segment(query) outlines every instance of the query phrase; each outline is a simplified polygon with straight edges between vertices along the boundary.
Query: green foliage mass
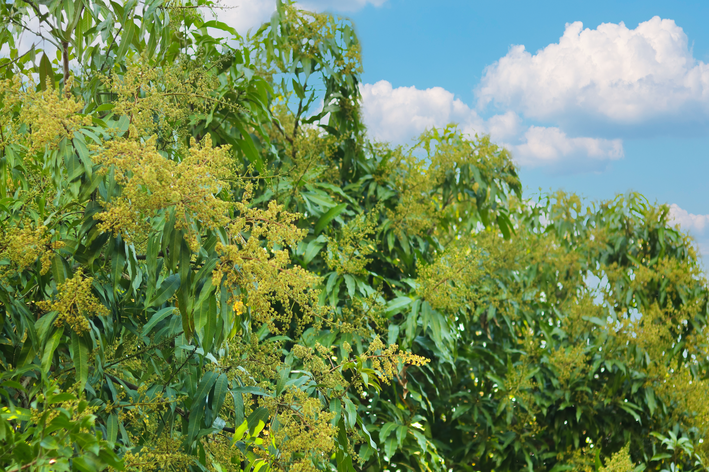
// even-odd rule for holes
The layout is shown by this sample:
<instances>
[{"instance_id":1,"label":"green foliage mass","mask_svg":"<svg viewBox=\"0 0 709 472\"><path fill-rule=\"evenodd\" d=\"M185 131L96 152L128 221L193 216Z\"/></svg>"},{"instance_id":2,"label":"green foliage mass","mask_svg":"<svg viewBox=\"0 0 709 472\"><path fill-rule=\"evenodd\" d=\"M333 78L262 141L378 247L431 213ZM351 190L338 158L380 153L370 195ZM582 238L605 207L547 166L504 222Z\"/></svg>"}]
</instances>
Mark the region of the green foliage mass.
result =
<instances>
[{"instance_id":1,"label":"green foliage mass","mask_svg":"<svg viewBox=\"0 0 709 472\"><path fill-rule=\"evenodd\" d=\"M453 126L427 131L409 148L370 140L360 117L360 51L353 27L346 19L306 12L280 2L272 20L247 37L203 13L216 5L203 1L19 0L0 4L0 83L0 463L2 470L267 471L557 471L704 470L709 462L707 287L692 241L669 223L668 209L633 193L591 206L562 193L525 201L512 157L484 136L464 136ZM39 22L42 37L30 49L19 40Z\"/></svg>"}]
</instances>

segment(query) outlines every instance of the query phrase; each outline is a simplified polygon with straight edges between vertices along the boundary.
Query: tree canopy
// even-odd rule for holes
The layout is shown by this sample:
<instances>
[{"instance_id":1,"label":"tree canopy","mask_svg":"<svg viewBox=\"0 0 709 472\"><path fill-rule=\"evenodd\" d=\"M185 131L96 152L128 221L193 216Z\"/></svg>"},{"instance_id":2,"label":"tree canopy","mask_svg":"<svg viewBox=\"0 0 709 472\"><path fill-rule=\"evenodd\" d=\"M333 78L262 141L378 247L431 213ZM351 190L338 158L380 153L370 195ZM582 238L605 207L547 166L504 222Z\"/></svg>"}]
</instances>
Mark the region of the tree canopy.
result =
<instances>
[{"instance_id":1,"label":"tree canopy","mask_svg":"<svg viewBox=\"0 0 709 472\"><path fill-rule=\"evenodd\" d=\"M0 4L0 326L0 468L11 471L310 471L557 471L706 470L709 465L708 290L693 241L669 222L669 210L632 193L593 205L561 192L525 200L513 157L485 136L466 136L453 125L425 132L409 147L371 140L360 115L361 50L352 24L345 18L299 10L294 4L279 2L271 21L244 37L208 11L220 7L205 0L103 1L18 0Z\"/></svg>"}]
</instances>

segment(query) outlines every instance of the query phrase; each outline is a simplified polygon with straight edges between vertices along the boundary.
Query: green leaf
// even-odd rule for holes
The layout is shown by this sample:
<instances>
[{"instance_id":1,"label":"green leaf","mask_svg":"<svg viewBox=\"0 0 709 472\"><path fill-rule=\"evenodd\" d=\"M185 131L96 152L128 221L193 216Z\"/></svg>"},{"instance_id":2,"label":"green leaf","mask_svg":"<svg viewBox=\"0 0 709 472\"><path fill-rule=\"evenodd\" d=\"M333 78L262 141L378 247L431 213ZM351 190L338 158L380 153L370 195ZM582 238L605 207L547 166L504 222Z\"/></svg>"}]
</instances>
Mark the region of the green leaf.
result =
<instances>
[{"instance_id":1,"label":"green leaf","mask_svg":"<svg viewBox=\"0 0 709 472\"><path fill-rule=\"evenodd\" d=\"M275 396L279 396L284 390L290 377L290 367L286 366L281 369L275 391Z\"/></svg>"},{"instance_id":2,"label":"green leaf","mask_svg":"<svg viewBox=\"0 0 709 472\"><path fill-rule=\"evenodd\" d=\"M156 312L150 319L143 327L142 331L141 336L147 336L150 332L157 324L168 316L174 313L176 309L175 307L166 307Z\"/></svg>"},{"instance_id":3,"label":"green leaf","mask_svg":"<svg viewBox=\"0 0 709 472\"><path fill-rule=\"evenodd\" d=\"M106 421L107 435L107 440L112 443L116 442L118 435L118 419L116 413L111 413Z\"/></svg>"},{"instance_id":4,"label":"green leaf","mask_svg":"<svg viewBox=\"0 0 709 472\"><path fill-rule=\"evenodd\" d=\"M257 171L262 172L264 171L264 164L259 152L256 147L250 134L248 133L240 122L236 121L235 125L242 135L242 139L237 139L236 141L242 151L248 160L253 164Z\"/></svg>"},{"instance_id":5,"label":"green leaf","mask_svg":"<svg viewBox=\"0 0 709 472\"><path fill-rule=\"evenodd\" d=\"M47 404L56 404L76 400L76 396L70 393L66 392L55 394L48 394L46 400Z\"/></svg>"},{"instance_id":6,"label":"green leaf","mask_svg":"<svg viewBox=\"0 0 709 472\"><path fill-rule=\"evenodd\" d=\"M212 408L215 420L218 416L224 401L228 392L229 382L227 375L223 373L219 375L214 385L213 393L210 397L210 401L212 404L211 408Z\"/></svg>"},{"instance_id":7,"label":"green leaf","mask_svg":"<svg viewBox=\"0 0 709 472\"><path fill-rule=\"evenodd\" d=\"M365 434L369 441L369 446L373 448L377 447L376 443L373 439L372 435L370 434L361 418L358 415L356 419L357 423L361 426L362 430Z\"/></svg>"},{"instance_id":8,"label":"green leaf","mask_svg":"<svg viewBox=\"0 0 709 472\"><path fill-rule=\"evenodd\" d=\"M404 307L408 306L412 301L412 299L408 297L397 297L387 303L386 308L386 312L391 315L400 313Z\"/></svg>"},{"instance_id":9,"label":"green leaf","mask_svg":"<svg viewBox=\"0 0 709 472\"><path fill-rule=\"evenodd\" d=\"M584 316L583 319L588 321L599 326L605 326L606 324L605 322L597 317L588 317Z\"/></svg>"},{"instance_id":10,"label":"green leaf","mask_svg":"<svg viewBox=\"0 0 709 472\"><path fill-rule=\"evenodd\" d=\"M90 179L92 178L93 163L89 155L89 151L83 137L80 133L76 133L74 138L72 139L72 143L83 165L87 178Z\"/></svg>"},{"instance_id":11,"label":"green leaf","mask_svg":"<svg viewBox=\"0 0 709 472\"><path fill-rule=\"evenodd\" d=\"M396 429L398 425L395 423L391 422L387 422L382 428L380 431L379 436L381 442L384 442L392 431Z\"/></svg>"},{"instance_id":12,"label":"green leaf","mask_svg":"<svg viewBox=\"0 0 709 472\"><path fill-rule=\"evenodd\" d=\"M202 28L212 28L221 30L229 33L233 35L238 37L239 35L235 29L231 27L227 24L216 20L213 20L206 22L201 25Z\"/></svg>"},{"instance_id":13,"label":"green leaf","mask_svg":"<svg viewBox=\"0 0 709 472\"><path fill-rule=\"evenodd\" d=\"M292 81L292 85L295 92L298 98L302 100L305 99L305 93L303 88L300 83L293 78Z\"/></svg>"},{"instance_id":14,"label":"green leaf","mask_svg":"<svg viewBox=\"0 0 709 472\"><path fill-rule=\"evenodd\" d=\"M32 340L29 337L24 343L22 348L19 353L17 357L16 365L19 369L31 363L35 357L36 353Z\"/></svg>"},{"instance_id":15,"label":"green leaf","mask_svg":"<svg viewBox=\"0 0 709 472\"><path fill-rule=\"evenodd\" d=\"M245 419L235 430L234 436L233 437L232 444L234 444L238 441L240 441L245 437L248 427L248 423Z\"/></svg>"},{"instance_id":16,"label":"green leaf","mask_svg":"<svg viewBox=\"0 0 709 472\"><path fill-rule=\"evenodd\" d=\"M133 40L133 36L136 30L135 24L132 19L127 19L123 25L123 30L121 36L120 44L116 52L117 59L121 59L125 54L128 48Z\"/></svg>"},{"instance_id":17,"label":"green leaf","mask_svg":"<svg viewBox=\"0 0 709 472\"><path fill-rule=\"evenodd\" d=\"M328 280L326 286L326 293L331 293L333 289L338 278L338 273L336 272L332 272L328 278Z\"/></svg>"},{"instance_id":18,"label":"green leaf","mask_svg":"<svg viewBox=\"0 0 709 472\"><path fill-rule=\"evenodd\" d=\"M249 431L252 436L256 434L255 432L258 427L264 427L259 424L261 423L265 424L269 416L269 412L266 408L262 407L258 407L251 413L247 419L247 422L249 426Z\"/></svg>"},{"instance_id":19,"label":"green leaf","mask_svg":"<svg viewBox=\"0 0 709 472\"><path fill-rule=\"evenodd\" d=\"M258 387L237 387L232 389L233 393L234 392L257 395L264 396L271 396L269 393Z\"/></svg>"},{"instance_id":20,"label":"green leaf","mask_svg":"<svg viewBox=\"0 0 709 472\"><path fill-rule=\"evenodd\" d=\"M205 352L209 352L213 344L217 329L218 312L217 309L217 301L215 297L211 297L208 301L202 304L200 312L205 322L203 326L202 341L203 348ZM196 324L196 319L195 322L195 329L197 329Z\"/></svg>"},{"instance_id":21,"label":"green leaf","mask_svg":"<svg viewBox=\"0 0 709 472\"><path fill-rule=\"evenodd\" d=\"M122 279L123 270L126 262L125 252L125 248L124 244L120 238L116 238L112 258L112 267L111 276L114 293L118 290L119 283Z\"/></svg>"},{"instance_id":22,"label":"green leaf","mask_svg":"<svg viewBox=\"0 0 709 472\"><path fill-rule=\"evenodd\" d=\"M194 406L189 415L187 433L187 440L191 443L194 441L201 428L202 419L204 415L204 408L194 408Z\"/></svg>"},{"instance_id":23,"label":"green leaf","mask_svg":"<svg viewBox=\"0 0 709 472\"><path fill-rule=\"evenodd\" d=\"M80 472L97 472L99 464L95 460L89 456L75 456L72 460L72 470L76 470Z\"/></svg>"},{"instance_id":24,"label":"green leaf","mask_svg":"<svg viewBox=\"0 0 709 472\"><path fill-rule=\"evenodd\" d=\"M40 84L39 86L41 90L47 90L50 85L54 89L54 74L52 66L50 61L46 54L47 53L43 53L39 64L39 68L38 72L40 77Z\"/></svg>"},{"instance_id":25,"label":"green leaf","mask_svg":"<svg viewBox=\"0 0 709 472\"><path fill-rule=\"evenodd\" d=\"M149 307L155 307L163 304L171 297L175 294L180 285L180 278L179 274L173 274L164 280L160 286L155 292L154 296L147 305Z\"/></svg>"},{"instance_id":26,"label":"green leaf","mask_svg":"<svg viewBox=\"0 0 709 472\"><path fill-rule=\"evenodd\" d=\"M245 424L246 422L244 419L244 408L243 397L241 393L232 390L231 392L234 400L234 405L235 425L241 425L243 421Z\"/></svg>"},{"instance_id":27,"label":"green leaf","mask_svg":"<svg viewBox=\"0 0 709 472\"><path fill-rule=\"evenodd\" d=\"M62 336L64 332L64 326L56 329L47 341L44 347L41 361L41 365L43 372L48 373L51 366L53 356L55 351L59 345L61 341Z\"/></svg>"},{"instance_id":28,"label":"green leaf","mask_svg":"<svg viewBox=\"0 0 709 472\"><path fill-rule=\"evenodd\" d=\"M395 437L390 437L392 438L387 439L385 443L385 453L388 458L390 458L393 456L397 449L397 442Z\"/></svg>"},{"instance_id":29,"label":"green leaf","mask_svg":"<svg viewBox=\"0 0 709 472\"><path fill-rule=\"evenodd\" d=\"M407 434L408 430L408 428L404 425L399 425L396 430L396 435L397 443L400 447L403 443L403 441Z\"/></svg>"},{"instance_id":30,"label":"green leaf","mask_svg":"<svg viewBox=\"0 0 709 472\"><path fill-rule=\"evenodd\" d=\"M331 208L324 214L319 218L314 228L314 234L319 234L332 220L338 216L347 208L347 204L343 203Z\"/></svg>"},{"instance_id":31,"label":"green leaf","mask_svg":"<svg viewBox=\"0 0 709 472\"><path fill-rule=\"evenodd\" d=\"M423 433L414 429L411 429L411 432L416 439L419 447L424 454L427 450L427 442L425 437Z\"/></svg>"},{"instance_id":32,"label":"green leaf","mask_svg":"<svg viewBox=\"0 0 709 472\"><path fill-rule=\"evenodd\" d=\"M637 412L626 403L619 403L619 407L628 413L637 421L642 424L641 419Z\"/></svg>"},{"instance_id":33,"label":"green leaf","mask_svg":"<svg viewBox=\"0 0 709 472\"><path fill-rule=\"evenodd\" d=\"M344 400L345 411L347 412L347 421L350 428L354 428L356 423L357 415L357 407L350 399L345 397Z\"/></svg>"},{"instance_id":34,"label":"green leaf","mask_svg":"<svg viewBox=\"0 0 709 472\"><path fill-rule=\"evenodd\" d=\"M52 260L52 275L56 284L58 285L64 283L71 271L71 268L61 255L55 254Z\"/></svg>"},{"instance_id":35,"label":"green leaf","mask_svg":"<svg viewBox=\"0 0 709 472\"><path fill-rule=\"evenodd\" d=\"M191 411L192 413L196 409L202 409L208 394L211 390L216 381L219 377L218 373L211 371L206 372L200 382L195 393Z\"/></svg>"},{"instance_id":36,"label":"green leaf","mask_svg":"<svg viewBox=\"0 0 709 472\"><path fill-rule=\"evenodd\" d=\"M303 262L305 265L309 264L312 260L319 252L326 243L326 239L322 236L309 242L304 252L303 257Z\"/></svg>"},{"instance_id":37,"label":"green leaf","mask_svg":"<svg viewBox=\"0 0 709 472\"><path fill-rule=\"evenodd\" d=\"M399 325L393 324L393 323L389 325L388 332L388 336L387 341L389 345L396 344L397 342L400 329Z\"/></svg>"},{"instance_id":38,"label":"green leaf","mask_svg":"<svg viewBox=\"0 0 709 472\"><path fill-rule=\"evenodd\" d=\"M77 375L80 391L83 391L88 378L89 349L83 337L79 337L76 333L72 332L71 335L73 360Z\"/></svg>"},{"instance_id":39,"label":"green leaf","mask_svg":"<svg viewBox=\"0 0 709 472\"><path fill-rule=\"evenodd\" d=\"M655 410L657 406L655 397L654 392L651 388L645 388L645 396L648 407L650 410L650 416L653 416Z\"/></svg>"},{"instance_id":40,"label":"green leaf","mask_svg":"<svg viewBox=\"0 0 709 472\"><path fill-rule=\"evenodd\" d=\"M346 274L345 273L344 278L350 298L354 298L354 296L356 288L356 283L355 278L350 275Z\"/></svg>"}]
</instances>

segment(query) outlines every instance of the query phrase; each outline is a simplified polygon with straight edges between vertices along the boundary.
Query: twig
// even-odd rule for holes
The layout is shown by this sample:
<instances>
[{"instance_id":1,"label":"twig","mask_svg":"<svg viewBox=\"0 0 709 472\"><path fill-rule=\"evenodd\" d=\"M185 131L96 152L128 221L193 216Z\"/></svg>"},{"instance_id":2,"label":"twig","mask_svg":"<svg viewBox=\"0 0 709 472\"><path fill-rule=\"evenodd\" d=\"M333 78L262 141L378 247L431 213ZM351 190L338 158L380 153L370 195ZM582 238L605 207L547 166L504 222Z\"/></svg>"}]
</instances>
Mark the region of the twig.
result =
<instances>
[{"instance_id":1,"label":"twig","mask_svg":"<svg viewBox=\"0 0 709 472\"><path fill-rule=\"evenodd\" d=\"M122 24L112 39L112 41L108 48L106 52L106 58L102 66L99 70L99 74L103 72L104 68L108 63L108 59L111 51L116 41L117 37L121 32L123 30L123 26Z\"/></svg>"},{"instance_id":2,"label":"twig","mask_svg":"<svg viewBox=\"0 0 709 472\"><path fill-rule=\"evenodd\" d=\"M63 72L64 88L66 99L70 98L71 94L70 90L67 88L67 84L69 77L69 58L68 41L62 41L62 50L63 68Z\"/></svg>"},{"instance_id":3,"label":"twig","mask_svg":"<svg viewBox=\"0 0 709 472\"><path fill-rule=\"evenodd\" d=\"M184 333L181 330L180 332L174 335L173 338L167 339L160 343L149 346L142 350L130 355L120 359L114 361L108 364L104 365L104 369L109 368L124 361L138 356L154 349L162 346L173 341L173 340Z\"/></svg>"},{"instance_id":4,"label":"twig","mask_svg":"<svg viewBox=\"0 0 709 472\"><path fill-rule=\"evenodd\" d=\"M18 61L28 54L33 51L36 45L37 44L33 43L29 50L25 53L14 59L4 64L0 65L0 69L1 69L10 65Z\"/></svg>"}]
</instances>

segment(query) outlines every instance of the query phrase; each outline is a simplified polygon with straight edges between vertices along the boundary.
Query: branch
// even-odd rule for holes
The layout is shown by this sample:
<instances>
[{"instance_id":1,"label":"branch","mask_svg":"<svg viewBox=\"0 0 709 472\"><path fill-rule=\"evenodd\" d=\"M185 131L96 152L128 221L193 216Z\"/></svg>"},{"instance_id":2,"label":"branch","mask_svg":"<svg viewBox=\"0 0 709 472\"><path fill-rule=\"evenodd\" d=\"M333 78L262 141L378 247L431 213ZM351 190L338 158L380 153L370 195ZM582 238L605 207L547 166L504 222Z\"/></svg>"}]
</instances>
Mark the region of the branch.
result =
<instances>
[{"instance_id":1,"label":"branch","mask_svg":"<svg viewBox=\"0 0 709 472\"><path fill-rule=\"evenodd\" d=\"M0 65L0 70L5 67L9 66L16 62L20 60L25 56L32 52L34 48L37 44L33 43L28 51L15 59L8 62L4 64Z\"/></svg>"},{"instance_id":2,"label":"branch","mask_svg":"<svg viewBox=\"0 0 709 472\"><path fill-rule=\"evenodd\" d=\"M292 142L295 140L299 125L300 117L303 110L303 99L300 99L299 102L298 110L296 114L292 137ZM303 85L303 91L307 90L307 78ZM296 151L295 146L292 154L292 158L295 159L295 155Z\"/></svg>"},{"instance_id":3,"label":"branch","mask_svg":"<svg viewBox=\"0 0 709 472\"><path fill-rule=\"evenodd\" d=\"M145 260L147 259L147 255L136 255L136 260ZM157 257L165 257L165 254L161 251L159 251L157 255Z\"/></svg>"},{"instance_id":4,"label":"branch","mask_svg":"<svg viewBox=\"0 0 709 472\"><path fill-rule=\"evenodd\" d=\"M41 32L34 31L27 27L23 24L22 23L17 21L10 17L10 21L28 32L33 34L54 45L55 47L60 48L60 45L52 40L43 36Z\"/></svg>"},{"instance_id":5,"label":"branch","mask_svg":"<svg viewBox=\"0 0 709 472\"><path fill-rule=\"evenodd\" d=\"M280 133L285 137L288 142L292 145L294 144L293 138L290 137L285 131L277 119L273 118L272 121L276 126Z\"/></svg>"},{"instance_id":6,"label":"branch","mask_svg":"<svg viewBox=\"0 0 709 472\"><path fill-rule=\"evenodd\" d=\"M130 382L125 381L116 377L111 374L106 373L105 375L117 383L122 384L128 388L136 391L140 388L138 386ZM175 412L187 420L190 416L190 412L183 409L178 406L175 406ZM235 433L235 428L226 426L221 429L222 431L233 434Z\"/></svg>"},{"instance_id":7,"label":"branch","mask_svg":"<svg viewBox=\"0 0 709 472\"><path fill-rule=\"evenodd\" d=\"M169 343L179 336L183 334L183 331L176 334L171 338L165 340L160 343L152 345L123 358L114 361L107 364L103 366L104 369L109 368L126 360L133 358Z\"/></svg>"},{"instance_id":8,"label":"branch","mask_svg":"<svg viewBox=\"0 0 709 472\"><path fill-rule=\"evenodd\" d=\"M69 45L68 41L62 41L62 50L63 68L63 72L64 88L66 99L70 98L71 94L70 90L67 87L67 82L69 78L69 54L68 45Z\"/></svg>"},{"instance_id":9,"label":"branch","mask_svg":"<svg viewBox=\"0 0 709 472\"><path fill-rule=\"evenodd\" d=\"M123 28L123 27L122 23L120 27L112 39L112 41L108 48L106 52L106 58L102 66L99 70L99 73L103 73L104 67L108 64L108 60L111 50L116 42L117 37L121 32Z\"/></svg>"}]
</instances>

